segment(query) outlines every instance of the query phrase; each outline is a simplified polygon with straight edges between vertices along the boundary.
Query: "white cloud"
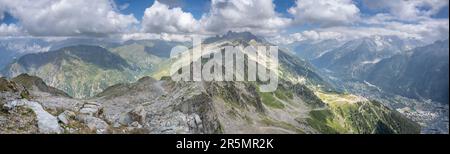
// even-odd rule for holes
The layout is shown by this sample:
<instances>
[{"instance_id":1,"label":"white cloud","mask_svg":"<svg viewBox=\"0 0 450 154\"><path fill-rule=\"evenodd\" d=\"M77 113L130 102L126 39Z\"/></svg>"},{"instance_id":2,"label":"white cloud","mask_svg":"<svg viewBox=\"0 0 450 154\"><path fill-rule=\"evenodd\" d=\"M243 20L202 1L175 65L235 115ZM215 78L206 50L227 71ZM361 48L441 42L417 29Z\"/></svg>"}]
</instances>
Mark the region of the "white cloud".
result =
<instances>
[{"instance_id":1,"label":"white cloud","mask_svg":"<svg viewBox=\"0 0 450 154\"><path fill-rule=\"evenodd\" d=\"M344 41L374 36L396 36L403 39L407 39L418 40L425 43L432 43L438 40L449 39L449 23L448 19L431 19L412 24L397 22L387 22L377 26L337 26L324 28L320 28L286 35L278 35L278 36L269 38L269 42L270 41L276 44L289 44L294 42L307 41L320 41L330 39L336 39L342 41Z\"/></svg>"},{"instance_id":2,"label":"white cloud","mask_svg":"<svg viewBox=\"0 0 450 154\"><path fill-rule=\"evenodd\" d=\"M278 35L274 37L270 37L269 39L272 43L279 44L285 44L283 45L290 44L295 42L308 41L321 41L331 39L343 40L344 38L343 34L339 32L333 31L320 31L312 30L308 30L306 31L289 34L284 36Z\"/></svg>"},{"instance_id":3,"label":"white cloud","mask_svg":"<svg viewBox=\"0 0 450 154\"><path fill-rule=\"evenodd\" d=\"M289 8L288 12L294 16L296 22L303 24L307 23L318 24L324 26L332 26L352 23L358 20L360 12L359 8L350 0L297 0L295 7Z\"/></svg>"},{"instance_id":4,"label":"white cloud","mask_svg":"<svg viewBox=\"0 0 450 154\"><path fill-rule=\"evenodd\" d=\"M368 37L376 35L383 36L397 36L404 39L416 39L427 43L431 43L437 40L448 39L449 37L449 22L446 18L442 20L432 20L422 21L416 24L410 24L398 22L393 22L387 23L383 26L363 27L345 27L345 26L316 29L316 31L322 32L332 32L341 34L341 38L345 40L356 39L364 37Z\"/></svg>"},{"instance_id":5,"label":"white cloud","mask_svg":"<svg viewBox=\"0 0 450 154\"><path fill-rule=\"evenodd\" d=\"M270 38L274 43L288 44L294 42L307 40L312 41L317 41L336 38L334 39L345 40L358 39L364 37L370 37L376 35L384 36L392 35L407 39L416 39L427 43L431 43L437 40L448 39L449 35L449 23L448 19L437 19L430 17L434 14L438 13L444 6L448 6L448 0L432 0L428 1L422 0L384 0L376 1L370 0L364 1L364 4L372 9L388 10L386 12L381 11L373 16L368 15L362 16L359 15L359 9L349 0L342 0L333 1L329 0L319 1L314 1L298 0L296 6L289 9L289 12L293 14L297 22L304 23L313 23L329 26L323 27L317 27L301 32ZM354 24L350 25L346 25L345 21L352 21L353 18Z\"/></svg>"},{"instance_id":6,"label":"white cloud","mask_svg":"<svg viewBox=\"0 0 450 154\"><path fill-rule=\"evenodd\" d=\"M159 39L160 37L160 36L156 34L146 33L126 33L128 34L124 34L119 37L121 37L121 41L136 40L146 40Z\"/></svg>"},{"instance_id":7,"label":"white cloud","mask_svg":"<svg viewBox=\"0 0 450 154\"><path fill-rule=\"evenodd\" d=\"M391 36L393 35L398 36L402 38L413 38L418 37L418 35L404 32L396 30L389 29L382 27L350 27L341 26L337 27L331 27L327 28L317 29L317 31L326 32L332 32L339 33L341 34L343 39L346 40L358 39L359 38L368 37L376 35L385 36Z\"/></svg>"},{"instance_id":8,"label":"white cloud","mask_svg":"<svg viewBox=\"0 0 450 154\"><path fill-rule=\"evenodd\" d=\"M428 20L423 20L416 24L407 24L399 22L395 22L387 23L385 27L387 29L388 29L405 33L410 35L425 42L429 42L429 43L433 42L437 40L448 39L449 37L449 20L447 19L430 19Z\"/></svg>"},{"instance_id":9,"label":"white cloud","mask_svg":"<svg viewBox=\"0 0 450 154\"><path fill-rule=\"evenodd\" d=\"M271 0L212 0L211 4L211 8L208 14L202 17L201 21L205 29L210 32L217 33L223 33L229 30L238 31L250 31L257 34L264 35L268 35L276 33L281 29L289 25L291 21L291 19L280 17L282 16L275 11L275 6Z\"/></svg>"},{"instance_id":10,"label":"white cloud","mask_svg":"<svg viewBox=\"0 0 450 154\"><path fill-rule=\"evenodd\" d=\"M196 37L205 38L206 36L201 35L197 35L179 34L161 33L155 34L157 33L146 33L138 32L136 33L130 33L124 34L120 36L121 41L134 40L154 40L158 39L159 40L171 41L180 42L187 42L192 41L192 37L194 36Z\"/></svg>"},{"instance_id":11,"label":"white cloud","mask_svg":"<svg viewBox=\"0 0 450 154\"><path fill-rule=\"evenodd\" d=\"M200 26L199 22L195 19L191 13L184 12L180 7L173 8L169 8L169 6L161 3L156 0L153 5L146 9L142 21L142 27L144 32L155 33L176 33L180 34L185 33L192 33L200 31Z\"/></svg>"},{"instance_id":12,"label":"white cloud","mask_svg":"<svg viewBox=\"0 0 450 154\"><path fill-rule=\"evenodd\" d=\"M32 0L22 0L18 1L4 0L0 0L0 6L6 7L6 11L19 20L20 25L30 34L36 36L78 36L82 35L95 36L107 35L126 31L132 24L135 24L139 22L132 15L124 15L119 13L115 8L115 4L113 1L105 0L75 0L42 0L38 1Z\"/></svg>"},{"instance_id":13,"label":"white cloud","mask_svg":"<svg viewBox=\"0 0 450 154\"><path fill-rule=\"evenodd\" d=\"M449 4L449 0L375 0L377 1L371 0L364 0L364 4L369 8L375 10L380 10L387 9L389 13L396 17L398 20L409 21L418 20L429 17L439 12L443 8Z\"/></svg>"},{"instance_id":14,"label":"white cloud","mask_svg":"<svg viewBox=\"0 0 450 154\"><path fill-rule=\"evenodd\" d=\"M146 9L142 22L142 27L144 32L155 33L188 34L200 34L205 35L222 34L229 30L236 31L250 31L257 34L264 35L276 34L281 29L289 25L291 19L280 17L282 16L275 11L275 6L271 0L212 0L210 9L208 13L204 14L200 20L196 20L191 13L185 12L179 7L170 8L168 5L155 1L153 5Z\"/></svg>"},{"instance_id":15,"label":"white cloud","mask_svg":"<svg viewBox=\"0 0 450 154\"><path fill-rule=\"evenodd\" d=\"M14 36L23 35L22 29L18 26L14 24L9 24L1 23L0 26L0 36Z\"/></svg>"},{"instance_id":16,"label":"white cloud","mask_svg":"<svg viewBox=\"0 0 450 154\"><path fill-rule=\"evenodd\" d=\"M272 37L268 37L267 39L268 41L277 45L285 45L290 44L296 42L307 41L308 39L301 33L303 32L300 32L296 33L281 35L277 35Z\"/></svg>"},{"instance_id":17,"label":"white cloud","mask_svg":"<svg viewBox=\"0 0 450 154\"><path fill-rule=\"evenodd\" d=\"M126 4L119 5L118 8L120 10L124 10L128 8L130 4L128 3L124 3Z\"/></svg>"},{"instance_id":18,"label":"white cloud","mask_svg":"<svg viewBox=\"0 0 450 154\"><path fill-rule=\"evenodd\" d=\"M42 0L38 1L30 0L0 0L0 22L4 16L4 11L18 19L18 24L0 24L0 36L22 36L28 34L35 36L102 36L107 35L125 40L134 39L160 39L174 41L185 41L189 39L186 35L209 35L222 34L229 30L236 31L247 31L264 36L281 43L309 40L315 41L332 38L345 39L352 39L377 35L394 35L405 38L415 38L430 42L440 39L448 38L449 24L448 19L435 19L431 17L449 5L447 0L364 0L363 4L368 8L376 10L376 15L361 14L359 9L352 0L296 0L296 4L287 10L293 17L286 17L275 11L275 5L273 0L212 0L210 10L199 19L195 19L192 14L181 9L185 1L164 0L155 1L153 5L146 9L142 18L141 26L135 25L140 22L131 15L125 15L118 12L129 5L118 6L111 0L98 0L94 1L88 0ZM314 27L301 32L285 33L305 25L301 24L310 24Z\"/></svg>"}]
</instances>

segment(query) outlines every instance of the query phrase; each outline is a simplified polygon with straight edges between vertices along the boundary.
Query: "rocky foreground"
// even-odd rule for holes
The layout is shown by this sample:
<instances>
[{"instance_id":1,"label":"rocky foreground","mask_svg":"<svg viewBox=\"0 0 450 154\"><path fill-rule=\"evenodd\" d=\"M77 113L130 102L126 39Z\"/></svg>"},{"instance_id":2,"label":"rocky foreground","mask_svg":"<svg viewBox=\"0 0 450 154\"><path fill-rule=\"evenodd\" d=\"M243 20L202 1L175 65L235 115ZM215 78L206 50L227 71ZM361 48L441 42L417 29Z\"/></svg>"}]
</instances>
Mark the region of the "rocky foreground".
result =
<instances>
[{"instance_id":1,"label":"rocky foreground","mask_svg":"<svg viewBox=\"0 0 450 154\"><path fill-rule=\"evenodd\" d=\"M406 118L397 112L389 109L378 103L354 96L331 93L309 89L305 86L288 82L282 82L278 91L271 93L262 93L257 90L257 84L248 82L174 82L167 78L156 80L147 76L134 83L126 84L119 84L108 88L94 97L87 99L75 99L57 89L47 86L40 78L23 74L9 80L0 77L0 133L39 133L52 134L73 133L78 134L141 133L164 134L185 133L189 134L214 133L355 133L420 133L419 125Z\"/></svg>"}]
</instances>

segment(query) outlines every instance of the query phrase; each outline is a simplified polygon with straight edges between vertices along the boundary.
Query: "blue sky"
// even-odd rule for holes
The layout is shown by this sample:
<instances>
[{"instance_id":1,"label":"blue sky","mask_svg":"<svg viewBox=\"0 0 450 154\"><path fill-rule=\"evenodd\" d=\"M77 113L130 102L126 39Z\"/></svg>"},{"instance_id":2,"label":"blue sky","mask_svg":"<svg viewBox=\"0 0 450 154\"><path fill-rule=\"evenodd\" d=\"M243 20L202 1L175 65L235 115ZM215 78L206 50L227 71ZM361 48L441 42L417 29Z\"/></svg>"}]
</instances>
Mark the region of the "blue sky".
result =
<instances>
[{"instance_id":1,"label":"blue sky","mask_svg":"<svg viewBox=\"0 0 450 154\"><path fill-rule=\"evenodd\" d=\"M39 1L32 5L27 1L20 1L0 0L0 36L33 36L46 37L63 36L67 37L78 36L100 37L147 38L174 36L179 38L183 35L211 35L222 34L229 30L236 31L249 31L258 35L266 37L278 38L285 41L296 41L306 39L319 39L333 37L364 37L372 35L395 35L433 41L448 38L448 0L414 0L275 0L157 0L113 0L113 6L110 0L79 0L75 1L47 0Z\"/></svg>"}]
</instances>

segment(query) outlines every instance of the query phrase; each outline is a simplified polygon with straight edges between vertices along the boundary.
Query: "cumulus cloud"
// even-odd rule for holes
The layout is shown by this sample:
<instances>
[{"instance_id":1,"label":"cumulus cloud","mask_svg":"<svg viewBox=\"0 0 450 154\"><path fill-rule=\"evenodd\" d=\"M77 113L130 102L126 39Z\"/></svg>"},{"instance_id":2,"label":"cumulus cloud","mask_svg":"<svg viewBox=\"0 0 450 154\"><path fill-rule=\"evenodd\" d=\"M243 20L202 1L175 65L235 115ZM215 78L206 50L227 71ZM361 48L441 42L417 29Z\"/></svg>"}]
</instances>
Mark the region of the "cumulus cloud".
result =
<instances>
[{"instance_id":1,"label":"cumulus cloud","mask_svg":"<svg viewBox=\"0 0 450 154\"><path fill-rule=\"evenodd\" d=\"M416 24L409 24L398 22L393 22L386 24L385 28L388 29L405 33L410 35L425 42L433 42L437 40L448 39L449 35L449 20L447 19L431 19L429 20L425 20L421 21Z\"/></svg>"},{"instance_id":2,"label":"cumulus cloud","mask_svg":"<svg viewBox=\"0 0 450 154\"><path fill-rule=\"evenodd\" d=\"M119 5L118 8L120 10L124 10L128 8L130 4L128 3L124 3L126 4Z\"/></svg>"},{"instance_id":3,"label":"cumulus cloud","mask_svg":"<svg viewBox=\"0 0 450 154\"><path fill-rule=\"evenodd\" d=\"M335 31L320 31L312 30L308 30L306 31L289 34L284 36L280 35L278 35L274 37L270 37L269 39L272 43L279 44L285 44L283 45L290 44L295 42L308 41L321 41L330 39L334 39L341 40L345 39L343 34L339 32Z\"/></svg>"},{"instance_id":4,"label":"cumulus cloud","mask_svg":"<svg viewBox=\"0 0 450 154\"><path fill-rule=\"evenodd\" d=\"M36 36L78 36L82 35L97 36L123 32L129 28L133 24L137 24L138 22L132 14L128 15L120 14L115 8L115 4L113 1L105 0L75 0L39 0L41 1L27 0L14 1L8 0L0 0L0 6L3 6L8 13L19 20L20 25L30 34Z\"/></svg>"},{"instance_id":5,"label":"cumulus cloud","mask_svg":"<svg viewBox=\"0 0 450 154\"><path fill-rule=\"evenodd\" d=\"M439 12L443 8L449 4L449 0L375 0L377 1L371 0L364 0L363 3L365 5L369 8L373 10L383 10L387 9L389 13L394 16L399 20L407 21L418 20L429 17Z\"/></svg>"},{"instance_id":6,"label":"cumulus cloud","mask_svg":"<svg viewBox=\"0 0 450 154\"><path fill-rule=\"evenodd\" d=\"M211 4L211 8L209 13L202 17L201 21L205 29L210 32L223 33L229 30L238 31L251 31L251 32L263 35L268 35L276 33L281 29L289 25L291 21L291 19L281 17L281 15L275 11L275 6L271 0L248 0L244 1L240 0L212 0Z\"/></svg>"},{"instance_id":7,"label":"cumulus cloud","mask_svg":"<svg viewBox=\"0 0 450 154\"><path fill-rule=\"evenodd\" d=\"M130 33L121 35L121 41L136 40L163 40L167 41L184 42L192 41L192 35L177 34L161 33L155 34L157 33L144 33L138 32L136 33ZM203 36L198 36L201 37Z\"/></svg>"},{"instance_id":8,"label":"cumulus cloud","mask_svg":"<svg viewBox=\"0 0 450 154\"><path fill-rule=\"evenodd\" d=\"M276 36L268 39L275 43L286 44L301 41L317 41L329 39L348 40L377 35L392 35L407 39L415 39L427 43L431 43L437 40L448 39L449 27L449 23L448 19L439 19L431 17L449 4L447 0L379 0L380 1L367 0L362 3L371 9L383 10L378 12L374 15L361 14L353 2L349 0L332 0L317 1L297 0L296 5L287 11L295 16L295 23L310 23L329 26L323 26L315 27L305 31L296 33ZM355 23L349 25L350 22Z\"/></svg>"},{"instance_id":9,"label":"cumulus cloud","mask_svg":"<svg viewBox=\"0 0 450 154\"><path fill-rule=\"evenodd\" d=\"M14 36L23 35L23 32L21 28L15 24L7 24L3 23L1 24L0 25L0 36Z\"/></svg>"},{"instance_id":10,"label":"cumulus cloud","mask_svg":"<svg viewBox=\"0 0 450 154\"><path fill-rule=\"evenodd\" d=\"M208 13L204 14L200 20L195 19L191 13L185 12L179 7L174 7L172 8L166 4L157 1L150 7L146 9L142 22L143 31L153 33L191 34L222 34L229 30L236 31L250 31L257 34L266 35L277 33L280 29L285 27L290 23L291 19L280 17L282 16L275 11L275 6L271 0L248 0L244 1L240 0L212 0L210 9Z\"/></svg>"},{"instance_id":11,"label":"cumulus cloud","mask_svg":"<svg viewBox=\"0 0 450 154\"><path fill-rule=\"evenodd\" d=\"M170 8L166 5L157 1L155 1L153 5L146 9L142 21L142 27L144 32L155 33L188 33L199 32L200 28L199 20L198 22L191 13L184 12L180 7Z\"/></svg>"},{"instance_id":12,"label":"cumulus cloud","mask_svg":"<svg viewBox=\"0 0 450 154\"><path fill-rule=\"evenodd\" d=\"M120 10L124 9L130 5L117 6L113 0L98 0L94 1L88 0L42 0L38 1L28 0L13 1L9 0L0 0L0 21L4 18L5 12L17 19L18 23L8 24L4 23L0 25L0 36L15 36L27 34L34 36L102 36L107 35L125 40L134 39L160 39L172 41L182 41L189 40L188 35L207 36L224 33L229 30L236 31L249 31L258 35L269 37L273 41L286 43L305 40L318 41L332 38L344 40L377 35L394 35L405 38L415 38L428 42L448 38L449 26L448 19L436 19L433 15L439 13L444 8L448 9L448 0L363 0L362 5L357 5L351 0L296 0L295 5L287 9L287 15L276 12L273 0L211 0L209 10L202 15L200 19L196 19L191 13L183 10L186 1L170 0L157 0L146 9L140 23L132 14L128 15L121 14ZM363 14L357 6L371 9L377 14ZM305 29L302 31L294 31L298 29Z\"/></svg>"},{"instance_id":13,"label":"cumulus cloud","mask_svg":"<svg viewBox=\"0 0 450 154\"><path fill-rule=\"evenodd\" d=\"M353 23L359 19L360 11L358 7L350 0L297 0L295 7L289 8L288 12L294 16L296 23L305 24L318 24L324 26L332 26Z\"/></svg>"},{"instance_id":14,"label":"cumulus cloud","mask_svg":"<svg viewBox=\"0 0 450 154\"><path fill-rule=\"evenodd\" d=\"M426 43L431 43L437 40L448 39L449 35L449 20L432 20L422 21L416 24L412 24L397 22L392 22L383 26L361 27L349 27L344 26L324 28L316 29L316 31L323 32L331 32L340 34L340 38L344 40L356 39L364 37L368 37L376 35L383 36L397 36L404 39L414 39L419 40Z\"/></svg>"},{"instance_id":15,"label":"cumulus cloud","mask_svg":"<svg viewBox=\"0 0 450 154\"><path fill-rule=\"evenodd\" d=\"M385 23L381 26L338 26L322 28L284 35L278 35L278 36L269 38L269 42L270 41L276 44L289 44L294 42L307 41L320 41L330 39L334 39L342 41L346 41L356 39L367 37L376 36L396 36L400 38L405 39L418 40L425 43L432 43L438 40L449 39L449 21L446 19L433 20L427 20L421 21L417 23L411 23L393 22Z\"/></svg>"}]
</instances>

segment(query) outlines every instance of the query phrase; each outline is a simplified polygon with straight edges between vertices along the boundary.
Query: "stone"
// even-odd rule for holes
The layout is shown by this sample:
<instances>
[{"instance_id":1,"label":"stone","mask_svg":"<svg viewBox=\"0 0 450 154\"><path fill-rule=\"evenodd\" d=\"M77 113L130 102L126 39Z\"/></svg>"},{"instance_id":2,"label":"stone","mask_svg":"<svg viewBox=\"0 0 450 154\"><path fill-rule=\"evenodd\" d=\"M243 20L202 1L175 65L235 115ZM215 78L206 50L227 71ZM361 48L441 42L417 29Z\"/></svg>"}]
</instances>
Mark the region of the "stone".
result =
<instances>
[{"instance_id":1,"label":"stone","mask_svg":"<svg viewBox=\"0 0 450 154\"><path fill-rule=\"evenodd\" d=\"M95 115L98 111L98 109L94 108L83 108L79 110L80 114L84 114L92 116L96 116Z\"/></svg>"},{"instance_id":2,"label":"stone","mask_svg":"<svg viewBox=\"0 0 450 154\"><path fill-rule=\"evenodd\" d=\"M118 124L127 126L128 125L132 123L133 121L133 120L129 114L130 113L123 113L119 116L118 123Z\"/></svg>"},{"instance_id":3,"label":"stone","mask_svg":"<svg viewBox=\"0 0 450 154\"><path fill-rule=\"evenodd\" d=\"M16 100L9 102L3 105L3 109L7 111L10 111L15 109L17 107L26 105L25 104L25 102L21 100Z\"/></svg>"},{"instance_id":4,"label":"stone","mask_svg":"<svg viewBox=\"0 0 450 154\"><path fill-rule=\"evenodd\" d=\"M201 125L202 123L202 121L199 115L198 114L194 114L194 118L197 125Z\"/></svg>"},{"instance_id":5,"label":"stone","mask_svg":"<svg viewBox=\"0 0 450 154\"><path fill-rule=\"evenodd\" d=\"M120 114L119 118L118 119L118 124L127 126L131 126L133 124L131 123L137 122L140 126L145 125L146 121L146 117L147 113L144 108L143 106L139 106L130 111ZM134 127L133 125L132 127Z\"/></svg>"},{"instance_id":6,"label":"stone","mask_svg":"<svg viewBox=\"0 0 450 154\"><path fill-rule=\"evenodd\" d=\"M59 121L66 125L68 125L70 121L68 120L75 117L75 113L71 111L65 110L67 111L65 111L59 115L57 116L59 117L57 117Z\"/></svg>"},{"instance_id":7,"label":"stone","mask_svg":"<svg viewBox=\"0 0 450 154\"><path fill-rule=\"evenodd\" d=\"M95 117L88 115L79 115L75 118L78 120L82 122L87 125L88 128L92 130L95 130L97 134L104 134L108 132L109 125L104 121L103 120L96 117Z\"/></svg>"},{"instance_id":8,"label":"stone","mask_svg":"<svg viewBox=\"0 0 450 154\"><path fill-rule=\"evenodd\" d=\"M61 115L57 115L59 116L57 117L59 121L66 125L70 124L69 123L69 122L68 118L63 114L59 114Z\"/></svg>"},{"instance_id":9,"label":"stone","mask_svg":"<svg viewBox=\"0 0 450 154\"><path fill-rule=\"evenodd\" d=\"M133 121L135 121L139 122L139 124L143 125L145 124L146 116L146 112L143 106L139 106L137 107L130 112L129 113L130 116Z\"/></svg>"},{"instance_id":10,"label":"stone","mask_svg":"<svg viewBox=\"0 0 450 154\"><path fill-rule=\"evenodd\" d=\"M102 107L99 103L93 102L89 102L84 104L83 105L79 111L80 115L81 114L92 116L99 116L100 113L102 109Z\"/></svg>"},{"instance_id":11,"label":"stone","mask_svg":"<svg viewBox=\"0 0 450 154\"><path fill-rule=\"evenodd\" d=\"M143 125L139 124L140 123L136 121L134 122L133 122L129 125L132 127L138 128L142 128L142 126Z\"/></svg>"},{"instance_id":12,"label":"stone","mask_svg":"<svg viewBox=\"0 0 450 154\"><path fill-rule=\"evenodd\" d=\"M4 105L3 107L8 110L12 110L16 108L17 107L25 107L30 109L35 113L38 123L38 128L40 133L49 134L57 134L62 133L62 128L59 126L57 118L46 111L43 108L39 103L31 101L25 100L14 100Z\"/></svg>"}]
</instances>

